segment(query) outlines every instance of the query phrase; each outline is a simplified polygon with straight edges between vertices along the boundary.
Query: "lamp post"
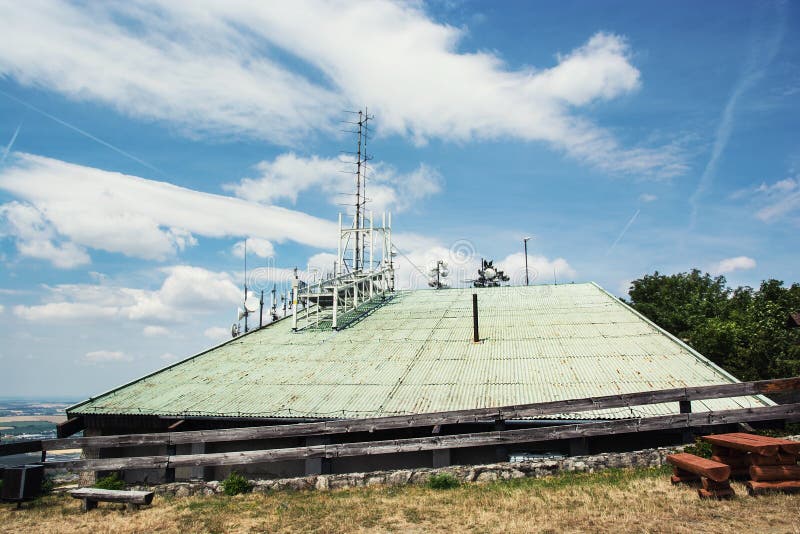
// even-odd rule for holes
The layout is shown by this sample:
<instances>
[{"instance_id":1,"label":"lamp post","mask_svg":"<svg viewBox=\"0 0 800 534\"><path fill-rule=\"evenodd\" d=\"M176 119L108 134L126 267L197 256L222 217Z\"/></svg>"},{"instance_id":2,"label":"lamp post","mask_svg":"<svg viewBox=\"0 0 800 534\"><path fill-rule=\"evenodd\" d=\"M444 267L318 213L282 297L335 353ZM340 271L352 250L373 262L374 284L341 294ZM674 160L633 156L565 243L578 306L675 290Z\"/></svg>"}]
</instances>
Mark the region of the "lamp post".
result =
<instances>
[{"instance_id":1,"label":"lamp post","mask_svg":"<svg viewBox=\"0 0 800 534\"><path fill-rule=\"evenodd\" d=\"M525 263L525 280L526 284L524 285L528 286L529 284L528 264L527 243L531 238L532 237L530 237L524 237L523 240L524 247Z\"/></svg>"}]
</instances>

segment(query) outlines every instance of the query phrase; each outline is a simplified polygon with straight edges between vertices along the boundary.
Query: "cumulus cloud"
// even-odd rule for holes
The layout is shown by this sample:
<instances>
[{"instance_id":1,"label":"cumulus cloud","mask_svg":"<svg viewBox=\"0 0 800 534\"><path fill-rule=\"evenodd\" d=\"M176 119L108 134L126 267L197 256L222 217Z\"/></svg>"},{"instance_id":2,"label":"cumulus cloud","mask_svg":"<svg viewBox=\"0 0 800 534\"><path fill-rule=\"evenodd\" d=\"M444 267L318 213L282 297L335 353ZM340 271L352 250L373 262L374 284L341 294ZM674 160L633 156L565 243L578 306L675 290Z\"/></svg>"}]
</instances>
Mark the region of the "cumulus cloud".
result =
<instances>
[{"instance_id":1,"label":"cumulus cloud","mask_svg":"<svg viewBox=\"0 0 800 534\"><path fill-rule=\"evenodd\" d=\"M160 359L167 361L175 360L179 357L171 353L167 352L168 353L163 353L160 357Z\"/></svg>"},{"instance_id":2,"label":"cumulus cloud","mask_svg":"<svg viewBox=\"0 0 800 534\"><path fill-rule=\"evenodd\" d=\"M528 255L528 273L530 283L554 283L554 276L558 282L568 282L574 280L577 273L573 267L563 258L550 259L541 255ZM521 285L525 283L525 257L523 253L513 253L495 264L510 277L510 284Z\"/></svg>"},{"instance_id":3,"label":"cumulus cloud","mask_svg":"<svg viewBox=\"0 0 800 534\"><path fill-rule=\"evenodd\" d=\"M644 193L639 196L639 200L644 203L649 203L654 201L658 199L658 198L655 194Z\"/></svg>"},{"instance_id":4,"label":"cumulus cloud","mask_svg":"<svg viewBox=\"0 0 800 534\"><path fill-rule=\"evenodd\" d=\"M299 194L308 191L325 194L331 204L351 203L349 195L354 188L354 177L350 172L356 169L345 157L340 158L300 157L293 153L278 155L273 161L263 161L256 165L258 176L244 179L237 183L224 185L224 189L231 191L237 196L246 200L263 203L270 203L286 199L293 203L297 201ZM407 210L417 202L441 191L443 180L439 172L424 164L420 164L413 172L401 173L391 166L381 162L369 162L367 173L366 194L369 201L369 208L377 212L389 209L399 212Z\"/></svg>"},{"instance_id":5,"label":"cumulus cloud","mask_svg":"<svg viewBox=\"0 0 800 534\"><path fill-rule=\"evenodd\" d=\"M230 330L222 327L210 327L203 332L204 336L213 341L222 341L227 339L231 337Z\"/></svg>"},{"instance_id":6,"label":"cumulus cloud","mask_svg":"<svg viewBox=\"0 0 800 534\"><path fill-rule=\"evenodd\" d=\"M415 243L415 247L407 249L400 247L400 252L395 259L396 269L396 284L399 289L427 287L431 276L429 272L438 260L443 260L447 263L449 274L445 282L452 287L460 287L469 286L475 277L480 266L481 254L470 241L462 240L457 241L448 247L420 238L405 240L409 243ZM573 280L577 274L574 268L563 258L551 259L541 255L528 254L528 270L530 283L552 283L554 272L560 282ZM525 285L525 258L523 253L514 253L494 261L494 265L505 272L510 278L508 283L514 285Z\"/></svg>"},{"instance_id":7,"label":"cumulus cloud","mask_svg":"<svg viewBox=\"0 0 800 534\"><path fill-rule=\"evenodd\" d=\"M245 246L245 241L240 241L234 244L232 248L233 255L238 258L244 258L245 252L245 247L248 254L252 254L259 257L264 258L272 257L275 253L274 248L271 242L267 240L256 238L248 238L246 241L246 247Z\"/></svg>"},{"instance_id":8,"label":"cumulus cloud","mask_svg":"<svg viewBox=\"0 0 800 534\"><path fill-rule=\"evenodd\" d=\"M711 269L714 274L725 274L740 270L748 270L756 267L756 261L752 258L745 256L739 256L737 257L727 258L720 261Z\"/></svg>"},{"instance_id":9,"label":"cumulus cloud","mask_svg":"<svg viewBox=\"0 0 800 534\"><path fill-rule=\"evenodd\" d=\"M86 353L82 359L84 363L97 364L119 362L125 362L132 361L132 358L123 352L119 351L98 350Z\"/></svg>"},{"instance_id":10,"label":"cumulus cloud","mask_svg":"<svg viewBox=\"0 0 800 534\"><path fill-rule=\"evenodd\" d=\"M169 334L169 329L163 326L152 325L148 325L143 328L142 332L144 336L149 337L161 337L165 336Z\"/></svg>"},{"instance_id":11,"label":"cumulus cloud","mask_svg":"<svg viewBox=\"0 0 800 534\"><path fill-rule=\"evenodd\" d=\"M194 317L221 310L225 306L236 305L241 299L241 292L227 273L219 273L192 266L175 266L160 270L166 275L160 289L152 290L106 285L82 284L65 284L45 287L47 292L43 303L29 306L21 305L13 307L13 313L22 319L30 321L42 320L51 321L99 320L112 320L117 319L146 322L158 322L165 321L176 322L187 321Z\"/></svg>"},{"instance_id":12,"label":"cumulus cloud","mask_svg":"<svg viewBox=\"0 0 800 534\"><path fill-rule=\"evenodd\" d=\"M66 269L77 267L90 263L90 259L85 249L70 242L58 242L56 230L41 211L33 206L13 201L6 204L0 205L0 221L5 227L4 233L14 236L18 252L22 256L49 261L56 267Z\"/></svg>"},{"instance_id":13,"label":"cumulus cloud","mask_svg":"<svg viewBox=\"0 0 800 534\"><path fill-rule=\"evenodd\" d=\"M0 74L21 84L53 90L74 99L104 103L132 117L169 122L191 135L244 135L293 146L314 131L334 132L342 110L367 101L380 119L379 135L400 134L422 144L432 137L455 141L503 138L545 142L577 159L609 171L667 175L681 174L687 168L674 146L625 148L612 134L580 114L582 107L636 91L641 84L640 73L631 61L631 46L622 36L598 32L576 49L556 55L552 64L539 67L510 68L495 52L465 50L460 46L468 30L437 22L419 4L384 1L346 3L315 0L261 4L241 0L156 3L146 0L118 3L75 4L56 0L38 2L8 3L0 20L0 33L6 46L0 47Z\"/></svg>"},{"instance_id":14,"label":"cumulus cloud","mask_svg":"<svg viewBox=\"0 0 800 534\"><path fill-rule=\"evenodd\" d=\"M88 247L145 259L163 260L197 243L195 235L218 238L249 235L255 239L281 241L288 239L311 246L325 246L336 231L335 224L300 212L274 206L262 205L240 199L197 191L143 178L68 163L31 154L16 154L9 165L0 170L0 187L24 201L6 204L0 213L15 237L20 254L49 259L57 266L74 266L87 263L89 259L84 247Z\"/></svg>"}]
</instances>

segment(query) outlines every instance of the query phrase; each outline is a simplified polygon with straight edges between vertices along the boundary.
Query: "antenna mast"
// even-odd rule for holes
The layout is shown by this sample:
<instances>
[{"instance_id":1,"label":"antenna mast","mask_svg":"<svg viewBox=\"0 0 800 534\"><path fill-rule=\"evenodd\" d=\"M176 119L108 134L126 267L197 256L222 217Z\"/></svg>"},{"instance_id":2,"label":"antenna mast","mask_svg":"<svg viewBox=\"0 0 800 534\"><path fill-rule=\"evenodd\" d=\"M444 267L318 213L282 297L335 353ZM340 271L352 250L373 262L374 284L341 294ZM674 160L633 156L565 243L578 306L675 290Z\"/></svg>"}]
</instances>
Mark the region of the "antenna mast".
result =
<instances>
[{"instance_id":1,"label":"antenna mast","mask_svg":"<svg viewBox=\"0 0 800 534\"><path fill-rule=\"evenodd\" d=\"M371 159L367 153L368 127L368 121L373 118L368 113L368 107L363 112L358 110L357 133L356 187L355 218L354 224L356 231L355 236L354 261L353 270L363 269L365 241L358 230L364 229L364 216L367 200L365 191L366 187L367 171L367 162Z\"/></svg>"}]
</instances>

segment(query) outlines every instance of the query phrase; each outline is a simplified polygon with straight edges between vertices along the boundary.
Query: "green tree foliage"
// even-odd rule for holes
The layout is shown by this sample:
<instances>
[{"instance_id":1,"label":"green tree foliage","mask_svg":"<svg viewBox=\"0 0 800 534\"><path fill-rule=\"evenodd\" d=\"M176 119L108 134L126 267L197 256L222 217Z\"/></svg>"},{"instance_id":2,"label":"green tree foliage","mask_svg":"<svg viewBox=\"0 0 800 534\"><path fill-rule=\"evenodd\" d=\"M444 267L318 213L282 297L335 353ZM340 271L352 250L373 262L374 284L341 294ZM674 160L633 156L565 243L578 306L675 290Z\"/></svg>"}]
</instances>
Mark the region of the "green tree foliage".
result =
<instances>
[{"instance_id":1,"label":"green tree foliage","mask_svg":"<svg viewBox=\"0 0 800 534\"><path fill-rule=\"evenodd\" d=\"M731 289L723 276L714 277L695 269L690 272L664 276L657 272L632 282L629 294L632 306L664 329L683 340L710 359L742 380L753 380L800 375L800 328L787 328L786 323L790 312L800 311L800 283L785 287L782 281L772 279L764 281L757 290L746 286Z\"/></svg>"}]
</instances>

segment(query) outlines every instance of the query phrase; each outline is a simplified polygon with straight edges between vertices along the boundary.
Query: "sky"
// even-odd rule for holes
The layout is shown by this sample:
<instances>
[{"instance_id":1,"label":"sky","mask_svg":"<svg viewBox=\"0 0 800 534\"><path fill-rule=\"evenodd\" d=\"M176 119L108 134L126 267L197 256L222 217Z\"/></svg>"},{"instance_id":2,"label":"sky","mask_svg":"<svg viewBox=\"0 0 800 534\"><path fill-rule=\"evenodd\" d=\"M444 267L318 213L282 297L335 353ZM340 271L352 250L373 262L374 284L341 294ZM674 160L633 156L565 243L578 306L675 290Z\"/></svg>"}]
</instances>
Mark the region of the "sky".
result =
<instances>
[{"instance_id":1,"label":"sky","mask_svg":"<svg viewBox=\"0 0 800 534\"><path fill-rule=\"evenodd\" d=\"M438 258L449 262L451 286L467 285L482 257L492 259L518 284L524 283L523 237L527 237L531 283L595 282L624 298L631 281L651 272L674 273L694 268L725 276L730 284L755 286L768 277L796 283L800 211L800 4L789 2L601 2L401 2L211 2L81 2L0 0L0 354L0 397L88 398L227 340L242 299L245 276L253 290L286 289L296 266L301 274L329 270L335 257L337 213L352 216L354 181L347 153L355 150L351 111L367 108L372 116L366 194L377 222L384 211L391 211L400 288L427 287L426 272Z\"/></svg>"}]
</instances>

